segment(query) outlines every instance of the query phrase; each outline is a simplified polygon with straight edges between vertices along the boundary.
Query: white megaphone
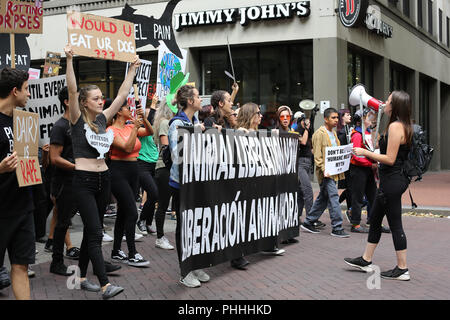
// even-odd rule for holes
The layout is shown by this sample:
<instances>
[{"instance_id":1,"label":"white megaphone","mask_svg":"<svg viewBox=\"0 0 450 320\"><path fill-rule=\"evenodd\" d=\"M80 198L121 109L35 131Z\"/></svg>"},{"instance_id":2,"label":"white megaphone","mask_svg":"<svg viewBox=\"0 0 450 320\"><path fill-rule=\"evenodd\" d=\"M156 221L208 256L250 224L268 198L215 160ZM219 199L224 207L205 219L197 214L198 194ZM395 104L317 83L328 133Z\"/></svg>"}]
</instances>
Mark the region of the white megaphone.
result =
<instances>
[{"instance_id":1,"label":"white megaphone","mask_svg":"<svg viewBox=\"0 0 450 320\"><path fill-rule=\"evenodd\" d=\"M349 104L353 106L359 105L361 103L366 107L370 108L376 112L378 112L380 108L384 106L383 102L371 96L366 92L365 87L361 84L357 84L351 89L349 99Z\"/></svg>"}]
</instances>

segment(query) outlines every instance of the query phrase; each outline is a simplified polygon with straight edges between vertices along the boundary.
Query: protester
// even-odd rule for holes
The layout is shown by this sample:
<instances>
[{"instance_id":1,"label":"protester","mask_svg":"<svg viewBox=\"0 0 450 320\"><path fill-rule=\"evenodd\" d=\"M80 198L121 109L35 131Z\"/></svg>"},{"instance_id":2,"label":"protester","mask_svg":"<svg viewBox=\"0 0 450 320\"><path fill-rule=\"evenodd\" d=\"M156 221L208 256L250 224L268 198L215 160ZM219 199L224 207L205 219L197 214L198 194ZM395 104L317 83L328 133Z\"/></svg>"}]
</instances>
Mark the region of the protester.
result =
<instances>
[{"instance_id":1,"label":"protester","mask_svg":"<svg viewBox=\"0 0 450 320\"><path fill-rule=\"evenodd\" d=\"M101 90L96 86L91 85L83 88L78 93L73 64L73 52L69 44L64 50L67 58L67 84L69 92L69 105L75 168L73 184L77 204L84 226L79 263L81 279L81 288L90 291L100 291L100 287L88 281L86 277L88 264L90 260L100 283L104 299L108 299L122 292L124 288L110 284L105 271L105 265L101 249L102 235L102 220L109 201L111 181L109 170L100 152L107 152L112 142L106 131L106 123L119 111L131 88L136 69L141 64L138 57L134 60L124 81L119 89L118 94L109 108L103 111L103 98ZM90 143L94 144L99 150L92 147Z\"/></svg>"},{"instance_id":2,"label":"protester","mask_svg":"<svg viewBox=\"0 0 450 320\"><path fill-rule=\"evenodd\" d=\"M199 112L198 117L200 122L204 122L205 120L206 119L212 116L214 112L213 106L211 104L203 106L201 111Z\"/></svg>"},{"instance_id":3,"label":"protester","mask_svg":"<svg viewBox=\"0 0 450 320\"><path fill-rule=\"evenodd\" d=\"M328 206L331 222L332 230L331 235L336 237L345 238L350 236L343 230L342 223L342 217L336 181L343 178L343 174L330 176L329 173L325 174L325 148L339 146L340 144L336 134L333 130L337 126L338 120L338 111L333 108L329 108L324 111L324 118L325 124L322 126L313 134L312 141L314 157L316 168L316 174L320 188L319 194L312 206L311 210L307 212L305 222L300 226L304 230L313 233L321 232L314 226L314 222L318 220Z\"/></svg>"},{"instance_id":4,"label":"protester","mask_svg":"<svg viewBox=\"0 0 450 320\"><path fill-rule=\"evenodd\" d=\"M156 223L157 237L155 244L156 247L167 250L173 250L174 248L164 234L164 225L166 212L169 206L170 194L169 184L170 170L163 161L162 152L163 149L168 147L169 143L168 139L169 125L169 121L173 118L174 114L173 113L165 101L163 101L156 112L154 122L154 135L153 137L154 141L158 147L159 153L158 159L156 165L156 171L155 178L159 194L159 198L158 205L155 216Z\"/></svg>"},{"instance_id":5,"label":"protester","mask_svg":"<svg viewBox=\"0 0 450 320\"><path fill-rule=\"evenodd\" d=\"M146 193L146 200L142 207L141 213L137 223L138 230L144 235L156 233L156 229L152 226L155 210L155 205L159 198L158 188L155 181L155 173L156 163L159 155L158 150L153 138L153 130L152 135L144 136L140 136L139 138L141 145L137 162L139 170L139 179L140 185ZM158 101L158 96L155 94L152 99L152 104L146 111L146 118L149 123L153 122L156 110L156 105Z\"/></svg>"},{"instance_id":6,"label":"protester","mask_svg":"<svg viewBox=\"0 0 450 320\"><path fill-rule=\"evenodd\" d=\"M106 129L114 131L114 139L110 149L111 191L114 196L117 200L117 216L115 221L113 249L111 255L112 261L123 262L131 266L140 267L149 265L149 261L144 259L141 254L137 252L135 244L135 226L138 216L135 198L138 189L139 181L139 173L140 169L137 158L141 147L141 143L138 137L150 136L153 132L152 126L143 116L143 109L138 105L136 111L137 117L134 119L129 106L125 100L120 110L115 114L113 124ZM125 232L125 235L129 253L128 256L121 250L122 237ZM130 119L133 124L126 124Z\"/></svg>"},{"instance_id":7,"label":"protester","mask_svg":"<svg viewBox=\"0 0 450 320\"><path fill-rule=\"evenodd\" d=\"M362 233L368 233L369 229L360 225L361 219L361 210L363 203L364 195L366 195L369 203L373 204L376 192L376 185L374 172L377 168L377 162L369 158L352 154L350 168L350 178L353 187L348 191L351 191L352 207L350 218L352 226L351 228L351 232ZM370 113L368 109L365 109L361 121L364 125L366 130L365 131L364 140L362 133L362 126L358 126L353 129L351 133L351 142L354 148L355 147L367 149L367 145L370 150L374 150L374 145L372 139L370 127L372 122L371 117L374 113ZM360 114L356 113L355 117L361 118ZM370 218L370 212L368 209L368 221ZM371 208L369 204L367 208Z\"/></svg>"},{"instance_id":8,"label":"protester","mask_svg":"<svg viewBox=\"0 0 450 320\"><path fill-rule=\"evenodd\" d=\"M182 252L181 247L180 193L178 158L177 144L178 142L178 126L191 126L197 125L198 121L193 114L201 109L201 101L198 91L195 87L188 85L184 85L176 92L176 101L179 111L175 117L169 123L169 130L168 134L170 150L173 162L170 172L170 177L169 182L172 198L172 209L175 210L177 222L176 227L176 245L179 262L181 262L181 256ZM201 282L206 282L210 280L209 275L199 268L186 274L181 273L180 283L188 287L197 287L201 286Z\"/></svg>"},{"instance_id":9,"label":"protester","mask_svg":"<svg viewBox=\"0 0 450 320\"><path fill-rule=\"evenodd\" d=\"M350 126L352 119L349 109L341 109L338 113L339 116L337 130L337 136L339 140L341 145L346 145L352 142L350 138L352 130ZM342 203L345 199L347 207L347 215L351 214L352 201L351 180L350 174L350 170L348 170L344 173L345 179L338 181L338 189L344 189L339 198L339 203Z\"/></svg>"},{"instance_id":10,"label":"protester","mask_svg":"<svg viewBox=\"0 0 450 320\"><path fill-rule=\"evenodd\" d=\"M381 228L384 215L386 215L391 231L397 258L397 265L394 269L381 273L381 278L401 280L410 280L410 275L407 266L406 258L407 248L407 241L402 224L402 212L401 197L408 187L409 181L403 171L404 162L408 156L412 141L411 98L405 91L394 91L389 97L383 112L389 116L388 127L380 139L380 154L361 148L354 148L355 155L370 158L380 163L380 185L372 209L368 239L364 253L361 257L344 259L347 264L367 272L372 271L372 258L381 237L382 230Z\"/></svg>"},{"instance_id":11,"label":"protester","mask_svg":"<svg viewBox=\"0 0 450 320\"><path fill-rule=\"evenodd\" d=\"M70 237L68 230L70 222L77 209L73 193L72 181L75 168L73 153L69 119L70 118L68 105L69 99L67 87L63 87L60 91L58 95L61 105L65 111L62 117L54 123L50 136L50 160L55 168L52 180L51 192L55 198L55 204L53 214L56 219L56 224L54 230L52 246L52 262L50 266L50 272L61 275L68 276L72 273L67 273L67 268L64 264L63 254L64 244L68 238L69 245L67 247L66 255L71 258L75 259L79 259L79 248L71 246Z\"/></svg>"},{"instance_id":12,"label":"protester","mask_svg":"<svg viewBox=\"0 0 450 320\"><path fill-rule=\"evenodd\" d=\"M6 67L0 71L0 173L0 266L4 267L4 260L6 249L11 265L11 280L13 293L17 300L30 300L30 288L28 276L28 265L35 263L35 231L33 213L34 208L32 191L30 187L19 187L15 171L18 165L18 158L17 153L14 149L13 120L13 110L17 107L24 108L30 95L28 88L28 72Z\"/></svg>"},{"instance_id":13,"label":"protester","mask_svg":"<svg viewBox=\"0 0 450 320\"><path fill-rule=\"evenodd\" d=\"M259 126L261 122L262 116L259 106L254 103L245 103L240 109L239 114L237 120L237 125L238 129L247 133L258 131ZM283 255L285 251L284 249L279 249L275 243L272 248L265 250L261 252L262 254L273 255Z\"/></svg>"}]
</instances>

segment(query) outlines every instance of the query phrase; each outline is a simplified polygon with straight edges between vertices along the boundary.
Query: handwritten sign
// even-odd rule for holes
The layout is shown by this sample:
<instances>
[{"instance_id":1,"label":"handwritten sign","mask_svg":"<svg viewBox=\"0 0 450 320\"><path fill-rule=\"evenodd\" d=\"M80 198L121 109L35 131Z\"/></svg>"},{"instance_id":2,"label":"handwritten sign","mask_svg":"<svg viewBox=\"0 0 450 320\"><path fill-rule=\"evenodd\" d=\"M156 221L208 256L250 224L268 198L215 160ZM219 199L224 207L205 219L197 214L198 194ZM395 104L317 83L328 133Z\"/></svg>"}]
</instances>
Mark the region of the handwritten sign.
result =
<instances>
[{"instance_id":1,"label":"handwritten sign","mask_svg":"<svg viewBox=\"0 0 450 320\"><path fill-rule=\"evenodd\" d=\"M138 94L141 105L144 111L145 111L148 93L152 62L151 61L143 60L141 58L141 64L136 72L136 78L138 89ZM131 111L134 118L136 115L135 97L134 90L134 86L132 86L130 90L129 94L127 98L127 103L130 107L130 111ZM130 64L127 64L126 68L125 77L127 73L130 65Z\"/></svg>"},{"instance_id":2,"label":"handwritten sign","mask_svg":"<svg viewBox=\"0 0 450 320\"><path fill-rule=\"evenodd\" d=\"M25 1L2 1L0 3L0 33L10 33L39 34L43 33L43 12L42 1L25 2Z\"/></svg>"},{"instance_id":3,"label":"handwritten sign","mask_svg":"<svg viewBox=\"0 0 450 320\"><path fill-rule=\"evenodd\" d=\"M344 172L349 169L350 161L352 152L353 144L349 144L344 146L334 147L327 147L325 150L325 174L336 175Z\"/></svg>"},{"instance_id":4,"label":"handwritten sign","mask_svg":"<svg viewBox=\"0 0 450 320\"><path fill-rule=\"evenodd\" d=\"M111 60L115 60L127 62L132 62L136 56L135 39L135 32L133 23L121 20L76 12L69 12L67 16L68 38L75 54L102 59Z\"/></svg>"},{"instance_id":5,"label":"handwritten sign","mask_svg":"<svg viewBox=\"0 0 450 320\"><path fill-rule=\"evenodd\" d=\"M47 52L44 67L43 78L46 78L56 76L59 74L60 66L60 62L61 56L59 53L51 52Z\"/></svg>"},{"instance_id":6,"label":"handwritten sign","mask_svg":"<svg viewBox=\"0 0 450 320\"><path fill-rule=\"evenodd\" d=\"M14 128L13 126L14 136L14 149L17 153L18 159L18 165L16 171L19 187L29 186L42 183L42 178L39 164L38 153L38 137L39 117L37 114L14 109L13 114Z\"/></svg>"},{"instance_id":7,"label":"handwritten sign","mask_svg":"<svg viewBox=\"0 0 450 320\"><path fill-rule=\"evenodd\" d=\"M187 51L183 49L180 49L183 57L183 59L178 58L175 54L170 51L164 43L161 43L158 52L158 61L157 84L157 88L156 92L159 97L163 97L167 96L170 92L170 84L173 77L180 72L185 73L187 56Z\"/></svg>"},{"instance_id":8,"label":"handwritten sign","mask_svg":"<svg viewBox=\"0 0 450 320\"><path fill-rule=\"evenodd\" d=\"M59 76L33 80L29 80L29 87L30 97L25 108L28 111L38 114L39 118L38 136L39 146L42 146L49 143L51 130L54 124L64 113L64 109L59 100L58 96L60 89L66 85L66 75Z\"/></svg>"}]
</instances>

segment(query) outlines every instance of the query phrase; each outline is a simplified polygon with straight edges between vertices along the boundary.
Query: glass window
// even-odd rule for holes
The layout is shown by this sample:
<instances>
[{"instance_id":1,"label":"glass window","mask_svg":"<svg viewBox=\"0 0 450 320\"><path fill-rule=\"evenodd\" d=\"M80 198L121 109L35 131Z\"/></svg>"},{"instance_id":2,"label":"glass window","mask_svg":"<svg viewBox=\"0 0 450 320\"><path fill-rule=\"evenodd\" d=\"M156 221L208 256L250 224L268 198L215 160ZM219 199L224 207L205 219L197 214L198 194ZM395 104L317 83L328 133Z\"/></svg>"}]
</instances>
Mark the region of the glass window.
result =
<instances>
[{"instance_id":1,"label":"glass window","mask_svg":"<svg viewBox=\"0 0 450 320\"><path fill-rule=\"evenodd\" d=\"M424 0L418 0L417 9L417 15L418 23L419 27L423 27L423 5L422 1Z\"/></svg>"},{"instance_id":2,"label":"glass window","mask_svg":"<svg viewBox=\"0 0 450 320\"><path fill-rule=\"evenodd\" d=\"M439 9L439 42L441 42L442 44L443 39L442 32L443 34L443 30L442 23L443 13L441 9Z\"/></svg>"},{"instance_id":3,"label":"glass window","mask_svg":"<svg viewBox=\"0 0 450 320\"><path fill-rule=\"evenodd\" d=\"M446 20L447 22L446 26L447 24L447 46L450 47L450 20L447 16Z\"/></svg>"},{"instance_id":4,"label":"glass window","mask_svg":"<svg viewBox=\"0 0 450 320\"><path fill-rule=\"evenodd\" d=\"M355 85L359 83L363 84L367 89L369 93L373 92L374 85L373 82L373 76L374 72L373 67L373 59L369 56L362 55L361 53L349 50L348 55L347 63L348 75L348 88L349 90Z\"/></svg>"},{"instance_id":5,"label":"glass window","mask_svg":"<svg viewBox=\"0 0 450 320\"><path fill-rule=\"evenodd\" d=\"M433 34L433 2L430 0L428 0L428 31L432 36Z\"/></svg>"},{"instance_id":6,"label":"glass window","mask_svg":"<svg viewBox=\"0 0 450 320\"><path fill-rule=\"evenodd\" d=\"M405 16L410 17L410 0L403 0L403 12Z\"/></svg>"},{"instance_id":7,"label":"glass window","mask_svg":"<svg viewBox=\"0 0 450 320\"><path fill-rule=\"evenodd\" d=\"M81 87L88 85L97 85L100 89L104 95L107 95L109 90L107 88L107 72L106 68L107 60L96 60L92 59L90 60L81 60L75 61L75 67L78 72L78 86Z\"/></svg>"},{"instance_id":8,"label":"glass window","mask_svg":"<svg viewBox=\"0 0 450 320\"><path fill-rule=\"evenodd\" d=\"M429 118L430 110L430 95L429 93L431 89L430 83L426 78L421 78L419 86L419 105L420 103L419 110L419 123L426 132L427 134L427 139L429 142L430 136L430 116Z\"/></svg>"}]
</instances>

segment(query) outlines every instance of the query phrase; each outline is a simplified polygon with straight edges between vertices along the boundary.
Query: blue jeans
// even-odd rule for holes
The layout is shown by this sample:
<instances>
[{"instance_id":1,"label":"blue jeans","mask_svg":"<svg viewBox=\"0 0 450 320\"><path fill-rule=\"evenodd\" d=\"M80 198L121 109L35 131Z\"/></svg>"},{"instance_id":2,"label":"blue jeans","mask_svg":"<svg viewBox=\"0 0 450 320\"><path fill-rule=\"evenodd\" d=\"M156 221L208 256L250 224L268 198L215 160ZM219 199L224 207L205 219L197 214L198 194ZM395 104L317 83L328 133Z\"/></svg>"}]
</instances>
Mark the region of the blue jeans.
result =
<instances>
[{"instance_id":1,"label":"blue jeans","mask_svg":"<svg viewBox=\"0 0 450 320\"><path fill-rule=\"evenodd\" d=\"M324 178L322 183L320 186L320 190L319 194L314 203L309 213L307 213L305 222L311 225L320 218L324 211L328 207L329 211L333 230L343 230L342 223L343 223L341 209L339 202L339 197L337 188L336 183L333 179L329 178Z\"/></svg>"},{"instance_id":2,"label":"blue jeans","mask_svg":"<svg viewBox=\"0 0 450 320\"><path fill-rule=\"evenodd\" d=\"M306 211L306 215L311 210L313 203L313 190L311 184L309 172L310 172L312 164L311 159L306 157L300 157L298 164L298 170L299 186L300 190L298 200L298 206L299 216L301 216L304 208Z\"/></svg>"}]
</instances>

